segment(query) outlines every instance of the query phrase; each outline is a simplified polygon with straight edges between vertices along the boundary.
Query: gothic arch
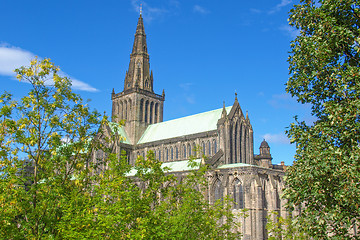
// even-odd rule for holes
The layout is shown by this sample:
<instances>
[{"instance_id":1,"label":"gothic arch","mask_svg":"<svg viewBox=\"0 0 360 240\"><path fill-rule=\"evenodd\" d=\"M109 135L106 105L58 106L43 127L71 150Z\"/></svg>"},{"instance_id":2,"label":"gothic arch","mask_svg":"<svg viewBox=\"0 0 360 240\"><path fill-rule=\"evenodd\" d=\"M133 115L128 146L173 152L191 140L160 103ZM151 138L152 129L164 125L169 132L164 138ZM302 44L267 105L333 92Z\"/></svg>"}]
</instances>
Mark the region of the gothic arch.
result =
<instances>
[{"instance_id":1,"label":"gothic arch","mask_svg":"<svg viewBox=\"0 0 360 240\"><path fill-rule=\"evenodd\" d=\"M168 148L165 148L165 154L164 152L165 156L165 161L167 162L169 159L169 153Z\"/></svg>"},{"instance_id":2,"label":"gothic arch","mask_svg":"<svg viewBox=\"0 0 360 240\"><path fill-rule=\"evenodd\" d=\"M187 145L187 153L188 151L187 155L189 159L192 154L192 150L191 145L189 142Z\"/></svg>"},{"instance_id":3,"label":"gothic arch","mask_svg":"<svg viewBox=\"0 0 360 240\"><path fill-rule=\"evenodd\" d=\"M147 99L145 102L145 115L144 120L145 118L144 122L148 123L149 121L149 115L148 117L149 111L149 102Z\"/></svg>"},{"instance_id":4,"label":"gothic arch","mask_svg":"<svg viewBox=\"0 0 360 240\"><path fill-rule=\"evenodd\" d=\"M217 143L216 139L213 139L213 154L216 154L217 152Z\"/></svg>"},{"instance_id":5,"label":"gothic arch","mask_svg":"<svg viewBox=\"0 0 360 240\"><path fill-rule=\"evenodd\" d=\"M160 162L161 160L161 149L159 149L158 152L158 158Z\"/></svg>"},{"instance_id":6,"label":"gothic arch","mask_svg":"<svg viewBox=\"0 0 360 240\"><path fill-rule=\"evenodd\" d=\"M211 151L212 147L211 149L211 143L209 139L207 142L207 149L208 147L207 151L209 156L211 156Z\"/></svg>"},{"instance_id":7,"label":"gothic arch","mask_svg":"<svg viewBox=\"0 0 360 240\"><path fill-rule=\"evenodd\" d=\"M150 105L150 112L149 123L152 124L154 122L153 119L154 102L151 102Z\"/></svg>"},{"instance_id":8,"label":"gothic arch","mask_svg":"<svg viewBox=\"0 0 360 240\"><path fill-rule=\"evenodd\" d=\"M184 143L182 146L183 155L183 159L186 159L186 153L187 155L186 146Z\"/></svg>"},{"instance_id":9,"label":"gothic arch","mask_svg":"<svg viewBox=\"0 0 360 240\"><path fill-rule=\"evenodd\" d=\"M175 148L175 160L178 160L179 158L179 151L177 145Z\"/></svg>"},{"instance_id":10,"label":"gothic arch","mask_svg":"<svg viewBox=\"0 0 360 240\"><path fill-rule=\"evenodd\" d=\"M125 98L123 105L123 111L124 109L123 115L123 119L127 120L128 119L127 116L128 112L127 109L127 101Z\"/></svg>"},{"instance_id":11,"label":"gothic arch","mask_svg":"<svg viewBox=\"0 0 360 240\"><path fill-rule=\"evenodd\" d=\"M142 121L144 120L144 116L143 118L144 112L144 99L142 99L140 100L139 115L139 120Z\"/></svg>"},{"instance_id":12,"label":"gothic arch","mask_svg":"<svg viewBox=\"0 0 360 240\"><path fill-rule=\"evenodd\" d=\"M159 111L158 113L159 109L159 104L157 103L155 103L154 116L154 123L158 123L160 121L159 118Z\"/></svg>"},{"instance_id":13,"label":"gothic arch","mask_svg":"<svg viewBox=\"0 0 360 240\"><path fill-rule=\"evenodd\" d=\"M204 156L206 152L206 148L205 141L202 141L201 148L202 146L202 153Z\"/></svg>"},{"instance_id":14,"label":"gothic arch","mask_svg":"<svg viewBox=\"0 0 360 240\"><path fill-rule=\"evenodd\" d=\"M249 163L250 161L250 155L248 154L250 154L249 150L250 152L249 135L249 129L247 128L245 129L244 144L245 154L244 163Z\"/></svg>"},{"instance_id":15,"label":"gothic arch","mask_svg":"<svg viewBox=\"0 0 360 240\"><path fill-rule=\"evenodd\" d=\"M217 178L214 182L212 186L213 200L213 202L216 202L218 200L222 201L223 199L223 187L221 182L219 178Z\"/></svg>"},{"instance_id":16,"label":"gothic arch","mask_svg":"<svg viewBox=\"0 0 360 240\"><path fill-rule=\"evenodd\" d=\"M128 99L128 116L127 120L131 120L132 118L131 113L132 115L132 110L131 112L132 107L132 103L131 99Z\"/></svg>"},{"instance_id":17,"label":"gothic arch","mask_svg":"<svg viewBox=\"0 0 360 240\"><path fill-rule=\"evenodd\" d=\"M235 178L232 185L233 189L234 208L235 209L243 209L245 205L244 202L244 191L242 182L237 178Z\"/></svg>"},{"instance_id":18,"label":"gothic arch","mask_svg":"<svg viewBox=\"0 0 360 240\"><path fill-rule=\"evenodd\" d=\"M119 104L119 116L118 116L120 120L124 119L123 112L123 101L120 101Z\"/></svg>"},{"instance_id":19,"label":"gothic arch","mask_svg":"<svg viewBox=\"0 0 360 240\"><path fill-rule=\"evenodd\" d=\"M241 143L241 155L240 159L241 157L241 162L245 163L245 159L246 145L244 139L245 141L245 130L246 132L245 126L243 123L241 126L241 132L240 136L241 140L240 145Z\"/></svg>"},{"instance_id":20,"label":"gothic arch","mask_svg":"<svg viewBox=\"0 0 360 240\"><path fill-rule=\"evenodd\" d=\"M239 125L239 121L236 121L235 123L235 127L233 129L233 143L232 141L233 149L233 163L238 163L239 161L239 152L240 150L239 145L240 147L239 141L240 143L239 134L239 130L240 126Z\"/></svg>"}]
</instances>

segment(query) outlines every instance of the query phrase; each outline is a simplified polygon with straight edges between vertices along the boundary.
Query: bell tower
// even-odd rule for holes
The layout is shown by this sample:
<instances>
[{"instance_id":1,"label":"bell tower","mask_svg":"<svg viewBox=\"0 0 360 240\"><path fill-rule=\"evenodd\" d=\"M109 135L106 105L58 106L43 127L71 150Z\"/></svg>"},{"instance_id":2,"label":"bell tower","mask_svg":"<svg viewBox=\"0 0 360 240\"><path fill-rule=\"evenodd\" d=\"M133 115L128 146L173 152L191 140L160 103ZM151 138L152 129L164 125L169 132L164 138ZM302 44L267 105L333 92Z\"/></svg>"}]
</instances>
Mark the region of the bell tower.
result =
<instances>
[{"instance_id":1,"label":"bell tower","mask_svg":"<svg viewBox=\"0 0 360 240\"><path fill-rule=\"evenodd\" d=\"M146 35L145 33L142 15L140 14L137 25L132 51L130 55L130 61L128 70L126 72L124 83L124 90L119 93L112 92L112 121L119 122L125 119L125 124L124 128L131 143L135 145L149 124L159 123L163 121L163 106L165 98L164 90L162 94L163 95L155 94L153 90L153 74L150 70L149 55L147 51Z\"/></svg>"}]
</instances>

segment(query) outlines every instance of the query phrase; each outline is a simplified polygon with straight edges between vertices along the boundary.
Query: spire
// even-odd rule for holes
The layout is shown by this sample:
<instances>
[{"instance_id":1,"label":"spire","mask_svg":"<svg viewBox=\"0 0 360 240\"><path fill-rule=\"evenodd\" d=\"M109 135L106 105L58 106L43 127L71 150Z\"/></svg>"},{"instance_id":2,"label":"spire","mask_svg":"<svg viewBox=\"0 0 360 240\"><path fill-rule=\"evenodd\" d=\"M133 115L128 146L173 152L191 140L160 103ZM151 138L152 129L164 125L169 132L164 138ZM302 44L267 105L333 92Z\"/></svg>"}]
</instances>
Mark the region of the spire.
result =
<instances>
[{"instance_id":1,"label":"spire","mask_svg":"<svg viewBox=\"0 0 360 240\"><path fill-rule=\"evenodd\" d=\"M225 101L223 101L223 106L221 118L226 118L227 116L227 112L225 106Z\"/></svg>"},{"instance_id":2,"label":"spire","mask_svg":"<svg viewBox=\"0 0 360 240\"><path fill-rule=\"evenodd\" d=\"M130 55L130 59L129 68L126 75L124 83L124 90L132 89L138 87L141 89L153 92L153 88L152 79L150 72L149 56L147 50L146 36L144 26L142 15L142 7L141 7L136 29L132 52Z\"/></svg>"},{"instance_id":3,"label":"spire","mask_svg":"<svg viewBox=\"0 0 360 240\"><path fill-rule=\"evenodd\" d=\"M246 109L246 119L245 120L249 123L250 123L249 114L248 116L248 111Z\"/></svg>"}]
</instances>

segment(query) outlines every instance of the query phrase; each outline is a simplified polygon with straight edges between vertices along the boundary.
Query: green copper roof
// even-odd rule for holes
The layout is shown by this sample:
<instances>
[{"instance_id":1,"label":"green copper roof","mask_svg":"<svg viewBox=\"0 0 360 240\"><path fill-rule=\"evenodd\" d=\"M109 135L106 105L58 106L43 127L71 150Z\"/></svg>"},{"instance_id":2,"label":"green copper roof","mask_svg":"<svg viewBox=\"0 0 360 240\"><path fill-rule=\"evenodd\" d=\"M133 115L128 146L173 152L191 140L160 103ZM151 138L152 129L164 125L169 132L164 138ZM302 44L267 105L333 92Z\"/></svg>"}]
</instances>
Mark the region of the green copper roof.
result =
<instances>
[{"instance_id":1,"label":"green copper roof","mask_svg":"<svg viewBox=\"0 0 360 240\"><path fill-rule=\"evenodd\" d=\"M218 109L202 113L185 117L167 121L150 125L148 127L138 142L139 144L161 140L184 136L198 133L205 132L217 129L217 120L221 118L222 108ZM229 113L232 106L226 107L227 114Z\"/></svg>"},{"instance_id":2,"label":"green copper roof","mask_svg":"<svg viewBox=\"0 0 360 240\"><path fill-rule=\"evenodd\" d=\"M239 167L254 166L254 165L247 164L243 163L235 163L231 164L225 164L217 167L220 169L234 168Z\"/></svg>"},{"instance_id":3,"label":"green copper roof","mask_svg":"<svg viewBox=\"0 0 360 240\"><path fill-rule=\"evenodd\" d=\"M194 169L199 169L199 165L201 161L201 159L194 159L196 160L192 160L196 163L196 166L195 167L191 167L188 165L189 161L189 160L180 161L168 162L162 164L162 168L164 168L166 167L171 169L165 172L171 173L176 172L195 170ZM135 176L137 170L133 168L125 175L127 176Z\"/></svg>"},{"instance_id":4,"label":"green copper roof","mask_svg":"<svg viewBox=\"0 0 360 240\"><path fill-rule=\"evenodd\" d=\"M109 122L109 126L112 132L113 130L113 133L116 129L119 135L123 137L123 140L121 142L129 144L131 144L128 139L127 135L123 127L124 126L121 126L117 123L113 122Z\"/></svg>"}]
</instances>

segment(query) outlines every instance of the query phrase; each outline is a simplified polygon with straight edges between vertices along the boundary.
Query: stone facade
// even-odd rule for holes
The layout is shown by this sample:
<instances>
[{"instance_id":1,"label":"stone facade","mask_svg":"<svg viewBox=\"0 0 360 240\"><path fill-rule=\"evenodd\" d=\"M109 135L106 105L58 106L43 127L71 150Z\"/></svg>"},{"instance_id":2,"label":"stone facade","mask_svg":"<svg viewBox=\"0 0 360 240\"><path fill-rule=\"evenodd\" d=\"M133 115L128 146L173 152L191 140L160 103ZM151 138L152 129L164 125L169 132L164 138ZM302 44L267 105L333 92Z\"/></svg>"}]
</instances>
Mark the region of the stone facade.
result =
<instances>
[{"instance_id":1,"label":"stone facade","mask_svg":"<svg viewBox=\"0 0 360 240\"><path fill-rule=\"evenodd\" d=\"M248 114L244 115L236 96L232 106L204 113L170 121L163 122L163 106L165 99L164 90L161 95L154 93L153 88L154 76L150 70L149 57L147 50L146 38L142 16L139 16L133 48L130 57L129 68L124 79L124 90L119 93L112 92L112 121L118 123L125 119L124 132L127 141L117 143L118 151L126 150L130 164L134 164L138 155L145 156L147 151L152 150L160 161L167 162L174 162L188 160L190 156L194 154L194 146L200 146L213 170L207 173L209 187L207 194L210 204L227 194L235 200L233 211L237 212L247 208L248 217L241 219L244 239L267 239L267 233L265 228L267 215L273 210L283 216L287 216L280 197L284 184L284 165L273 165L269 146L265 140L261 143L259 155L254 155L253 136L253 129ZM178 176L187 172L176 172Z\"/></svg>"}]
</instances>

